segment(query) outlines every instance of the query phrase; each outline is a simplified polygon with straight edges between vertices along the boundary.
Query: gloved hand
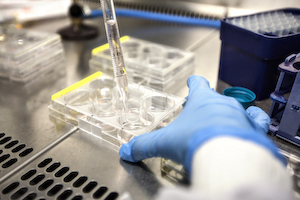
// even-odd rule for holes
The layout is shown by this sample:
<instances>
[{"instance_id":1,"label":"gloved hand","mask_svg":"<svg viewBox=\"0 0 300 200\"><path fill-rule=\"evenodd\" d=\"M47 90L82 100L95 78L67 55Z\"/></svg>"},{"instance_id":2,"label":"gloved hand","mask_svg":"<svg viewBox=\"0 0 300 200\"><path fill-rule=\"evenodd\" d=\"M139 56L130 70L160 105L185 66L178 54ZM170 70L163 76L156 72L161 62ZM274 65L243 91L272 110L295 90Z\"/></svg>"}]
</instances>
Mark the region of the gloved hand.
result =
<instances>
[{"instance_id":1,"label":"gloved hand","mask_svg":"<svg viewBox=\"0 0 300 200\"><path fill-rule=\"evenodd\" d=\"M211 89L208 82L205 78L198 76L192 76L188 78L189 93L186 103L182 112L171 124L161 129L135 137L129 143L123 144L119 152L121 158L128 161L135 162L148 158L155 157L163 157L184 165L187 171L190 172L193 155L198 148L207 141L216 137L225 136L240 138L246 140L251 141L266 148L285 164L285 161L278 151L276 147L266 136L270 122L269 116L259 108L252 106L245 110L240 103L233 98L221 95Z\"/></svg>"}]
</instances>

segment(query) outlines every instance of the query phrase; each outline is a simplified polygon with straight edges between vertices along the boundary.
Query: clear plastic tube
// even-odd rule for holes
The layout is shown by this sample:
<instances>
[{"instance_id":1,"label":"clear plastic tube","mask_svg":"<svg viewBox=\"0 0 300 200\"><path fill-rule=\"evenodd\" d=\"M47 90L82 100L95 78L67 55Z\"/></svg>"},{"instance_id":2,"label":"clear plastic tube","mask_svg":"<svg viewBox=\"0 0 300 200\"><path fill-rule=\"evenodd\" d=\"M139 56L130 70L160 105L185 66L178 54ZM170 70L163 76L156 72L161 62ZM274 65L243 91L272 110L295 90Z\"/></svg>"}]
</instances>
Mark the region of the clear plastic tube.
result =
<instances>
[{"instance_id":1,"label":"clear plastic tube","mask_svg":"<svg viewBox=\"0 0 300 200\"><path fill-rule=\"evenodd\" d=\"M117 87L119 91L124 104L124 108L126 109L127 107L127 103L126 103L128 96L128 83L123 56L122 50L121 47L119 31L114 7L113 0L100 0L102 9L103 11L103 17L105 25L107 39L109 44L110 51L114 73L115 78Z\"/></svg>"}]
</instances>

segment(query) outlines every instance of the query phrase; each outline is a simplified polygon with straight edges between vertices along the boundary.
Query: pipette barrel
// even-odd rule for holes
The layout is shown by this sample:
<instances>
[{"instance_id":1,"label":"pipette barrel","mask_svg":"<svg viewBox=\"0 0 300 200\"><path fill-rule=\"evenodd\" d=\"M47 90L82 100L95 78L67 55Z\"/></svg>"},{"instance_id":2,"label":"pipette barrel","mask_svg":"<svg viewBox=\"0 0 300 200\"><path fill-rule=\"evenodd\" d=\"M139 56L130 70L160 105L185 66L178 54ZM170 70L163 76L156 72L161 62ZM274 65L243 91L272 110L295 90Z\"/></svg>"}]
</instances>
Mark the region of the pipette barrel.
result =
<instances>
[{"instance_id":1,"label":"pipette barrel","mask_svg":"<svg viewBox=\"0 0 300 200\"><path fill-rule=\"evenodd\" d=\"M128 97L128 84L124 61L121 47L119 31L116 17L114 7L113 0L100 0L103 12L103 16L105 25L107 39L109 44L111 59L112 57L112 62L116 84L124 103L125 108L126 108L125 104Z\"/></svg>"}]
</instances>

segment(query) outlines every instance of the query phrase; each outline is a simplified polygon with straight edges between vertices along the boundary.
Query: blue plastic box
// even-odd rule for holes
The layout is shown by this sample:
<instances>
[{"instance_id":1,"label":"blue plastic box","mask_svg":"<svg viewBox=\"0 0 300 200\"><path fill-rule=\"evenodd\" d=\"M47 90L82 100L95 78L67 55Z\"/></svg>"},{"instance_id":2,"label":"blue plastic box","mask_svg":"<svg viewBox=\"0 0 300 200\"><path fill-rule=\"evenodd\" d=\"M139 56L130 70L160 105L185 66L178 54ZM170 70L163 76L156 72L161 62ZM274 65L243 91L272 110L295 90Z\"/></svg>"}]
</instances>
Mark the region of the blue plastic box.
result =
<instances>
[{"instance_id":1,"label":"blue plastic box","mask_svg":"<svg viewBox=\"0 0 300 200\"><path fill-rule=\"evenodd\" d=\"M247 88L253 91L257 96L257 100L262 100L268 98L275 88L277 82L278 74L277 66L290 54L299 52L300 48L300 9L288 8L284 9L268 11L245 16L226 18L221 21L220 38L222 42L220 61L219 79L223 80L233 86L238 86Z\"/></svg>"}]
</instances>

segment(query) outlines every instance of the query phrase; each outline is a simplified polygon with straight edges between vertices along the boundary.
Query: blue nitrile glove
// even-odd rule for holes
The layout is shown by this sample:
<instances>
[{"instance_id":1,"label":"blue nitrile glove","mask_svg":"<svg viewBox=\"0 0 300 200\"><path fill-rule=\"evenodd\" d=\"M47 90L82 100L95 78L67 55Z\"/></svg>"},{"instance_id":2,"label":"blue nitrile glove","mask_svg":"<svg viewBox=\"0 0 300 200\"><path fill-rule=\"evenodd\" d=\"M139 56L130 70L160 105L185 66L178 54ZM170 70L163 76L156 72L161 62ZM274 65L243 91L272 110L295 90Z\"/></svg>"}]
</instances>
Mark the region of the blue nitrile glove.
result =
<instances>
[{"instance_id":1,"label":"blue nitrile glove","mask_svg":"<svg viewBox=\"0 0 300 200\"><path fill-rule=\"evenodd\" d=\"M251 141L268 149L271 153L285 164L285 160L279 153L276 147L266 136L270 122L270 118L264 111L257 107L252 106L245 110L240 103L233 98L221 95L210 88L208 82L205 78L198 76L192 76L188 78L189 93L185 106L181 114L170 124L164 128L133 138L128 144L123 144L119 152L121 158L128 161L135 162L148 158L155 157L163 157L184 165L187 171L191 171L192 158L196 150L207 141L216 137L225 136L240 138L249 141Z\"/></svg>"}]
</instances>

